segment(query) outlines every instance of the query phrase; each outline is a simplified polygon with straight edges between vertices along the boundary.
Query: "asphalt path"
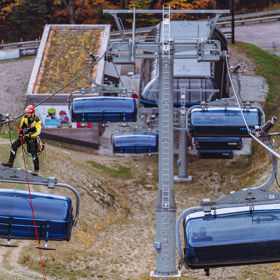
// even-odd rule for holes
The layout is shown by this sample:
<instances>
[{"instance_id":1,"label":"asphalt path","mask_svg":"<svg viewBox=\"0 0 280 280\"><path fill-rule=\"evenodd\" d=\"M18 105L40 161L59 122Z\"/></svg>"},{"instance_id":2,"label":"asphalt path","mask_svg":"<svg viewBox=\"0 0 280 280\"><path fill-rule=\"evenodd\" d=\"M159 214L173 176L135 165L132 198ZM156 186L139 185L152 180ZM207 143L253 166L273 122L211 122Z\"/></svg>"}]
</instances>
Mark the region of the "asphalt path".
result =
<instances>
[{"instance_id":1,"label":"asphalt path","mask_svg":"<svg viewBox=\"0 0 280 280\"><path fill-rule=\"evenodd\" d=\"M256 45L265 50L273 51L274 50L278 52L280 52L280 21L279 21L274 22L257 24L253 24L240 26L236 26L235 29L235 40L237 41L241 41L250 43Z\"/></svg>"}]
</instances>

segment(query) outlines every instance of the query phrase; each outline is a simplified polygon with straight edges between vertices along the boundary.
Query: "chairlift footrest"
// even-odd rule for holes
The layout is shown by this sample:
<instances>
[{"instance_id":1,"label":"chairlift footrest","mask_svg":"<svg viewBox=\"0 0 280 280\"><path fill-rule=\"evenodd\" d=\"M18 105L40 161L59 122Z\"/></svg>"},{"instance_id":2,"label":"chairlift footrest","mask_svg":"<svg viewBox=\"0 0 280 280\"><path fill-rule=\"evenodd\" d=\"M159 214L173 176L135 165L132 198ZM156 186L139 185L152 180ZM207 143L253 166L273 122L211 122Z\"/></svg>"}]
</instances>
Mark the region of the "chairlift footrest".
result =
<instances>
[{"instance_id":1,"label":"chairlift footrest","mask_svg":"<svg viewBox=\"0 0 280 280\"><path fill-rule=\"evenodd\" d=\"M14 247L18 247L18 245L4 244L0 244L0 246L5 247L9 247L13 248Z\"/></svg>"},{"instance_id":2,"label":"chairlift footrest","mask_svg":"<svg viewBox=\"0 0 280 280\"><path fill-rule=\"evenodd\" d=\"M36 246L36 249L45 250L57 250L55 248L41 247Z\"/></svg>"}]
</instances>

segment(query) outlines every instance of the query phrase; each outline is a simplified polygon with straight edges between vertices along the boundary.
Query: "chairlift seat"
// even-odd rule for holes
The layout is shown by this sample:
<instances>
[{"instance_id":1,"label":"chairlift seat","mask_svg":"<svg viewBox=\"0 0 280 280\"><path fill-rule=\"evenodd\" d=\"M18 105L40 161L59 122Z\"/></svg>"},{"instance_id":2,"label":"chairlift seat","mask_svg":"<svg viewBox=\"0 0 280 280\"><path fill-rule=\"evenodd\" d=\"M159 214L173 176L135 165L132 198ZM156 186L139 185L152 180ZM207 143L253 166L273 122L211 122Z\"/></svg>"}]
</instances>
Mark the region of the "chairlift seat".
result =
<instances>
[{"instance_id":1,"label":"chairlift seat","mask_svg":"<svg viewBox=\"0 0 280 280\"><path fill-rule=\"evenodd\" d=\"M274 262L280 262L280 229L279 225L280 217L280 201L272 203L266 203L250 206L249 205L243 206L229 206L222 208L211 209L211 213L201 211L197 211L186 216L183 222L185 241L184 253L186 265L193 269L240 265Z\"/></svg>"},{"instance_id":2,"label":"chairlift seat","mask_svg":"<svg viewBox=\"0 0 280 280\"><path fill-rule=\"evenodd\" d=\"M196 148L200 150L240 150L242 147L242 142L241 138L237 137L197 137L196 140Z\"/></svg>"},{"instance_id":3,"label":"chairlift seat","mask_svg":"<svg viewBox=\"0 0 280 280\"><path fill-rule=\"evenodd\" d=\"M134 98L119 97L98 96L96 97L90 97L74 98L72 102L71 111L72 122L135 122L137 118L137 109L136 102Z\"/></svg>"},{"instance_id":4,"label":"chairlift seat","mask_svg":"<svg viewBox=\"0 0 280 280\"><path fill-rule=\"evenodd\" d=\"M237 107L212 106L206 107L197 107L197 106L190 109L189 116L189 125L188 125L190 133L193 137L250 137L246 127L239 108ZM250 130L252 130L257 126L261 126L261 110L257 107L251 107L247 108L243 108L243 113L247 123Z\"/></svg>"},{"instance_id":5,"label":"chairlift seat","mask_svg":"<svg viewBox=\"0 0 280 280\"><path fill-rule=\"evenodd\" d=\"M198 154L199 158L216 159L229 159L233 158L233 151L231 150L198 150Z\"/></svg>"},{"instance_id":6,"label":"chairlift seat","mask_svg":"<svg viewBox=\"0 0 280 280\"><path fill-rule=\"evenodd\" d=\"M151 153L158 152L158 134L140 133L142 134L121 135L113 137L113 152L116 153Z\"/></svg>"},{"instance_id":7,"label":"chairlift seat","mask_svg":"<svg viewBox=\"0 0 280 280\"><path fill-rule=\"evenodd\" d=\"M70 198L66 196L41 193L37 192L31 192L31 195L38 236L40 240L50 240L57 241L70 240L71 236L73 220L72 211L72 203ZM31 206L29 192L27 191L15 189L0 189L0 237L10 239L28 239L32 240L36 239L35 228Z\"/></svg>"}]
</instances>

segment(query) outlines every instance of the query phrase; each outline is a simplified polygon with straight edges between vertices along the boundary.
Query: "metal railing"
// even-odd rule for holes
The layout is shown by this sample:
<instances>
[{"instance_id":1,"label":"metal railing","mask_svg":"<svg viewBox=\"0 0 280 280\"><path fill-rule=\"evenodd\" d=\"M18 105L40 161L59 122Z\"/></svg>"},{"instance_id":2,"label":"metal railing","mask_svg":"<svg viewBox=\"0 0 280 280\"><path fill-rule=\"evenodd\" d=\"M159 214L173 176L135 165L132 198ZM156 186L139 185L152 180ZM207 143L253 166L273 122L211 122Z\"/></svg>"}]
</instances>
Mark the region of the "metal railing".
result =
<instances>
[{"instance_id":1,"label":"metal railing","mask_svg":"<svg viewBox=\"0 0 280 280\"><path fill-rule=\"evenodd\" d=\"M15 48L28 47L39 47L40 41L41 40L36 40L34 41L29 41L19 42L4 44L0 44L0 50L2 49L6 49L10 48L11 49Z\"/></svg>"}]
</instances>

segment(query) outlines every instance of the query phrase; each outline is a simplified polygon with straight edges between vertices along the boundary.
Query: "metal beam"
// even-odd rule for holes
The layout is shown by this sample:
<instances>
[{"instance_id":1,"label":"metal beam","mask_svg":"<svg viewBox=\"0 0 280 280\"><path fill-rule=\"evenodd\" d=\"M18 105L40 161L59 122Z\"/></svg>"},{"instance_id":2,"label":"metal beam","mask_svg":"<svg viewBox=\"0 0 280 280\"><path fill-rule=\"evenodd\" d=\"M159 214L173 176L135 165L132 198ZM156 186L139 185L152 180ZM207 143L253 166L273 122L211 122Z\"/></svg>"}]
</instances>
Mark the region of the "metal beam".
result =
<instances>
[{"instance_id":1,"label":"metal beam","mask_svg":"<svg viewBox=\"0 0 280 280\"><path fill-rule=\"evenodd\" d=\"M226 14L230 13L230 10L170 10L170 14L180 13L183 14ZM136 14L143 13L148 14L150 13L155 14L159 13L162 14L162 10L120 10L103 10L103 14L122 14L120 13L128 14L132 14L135 12Z\"/></svg>"}]
</instances>

